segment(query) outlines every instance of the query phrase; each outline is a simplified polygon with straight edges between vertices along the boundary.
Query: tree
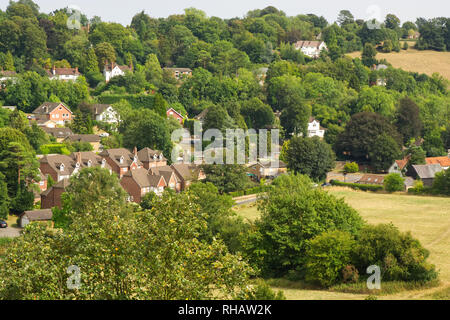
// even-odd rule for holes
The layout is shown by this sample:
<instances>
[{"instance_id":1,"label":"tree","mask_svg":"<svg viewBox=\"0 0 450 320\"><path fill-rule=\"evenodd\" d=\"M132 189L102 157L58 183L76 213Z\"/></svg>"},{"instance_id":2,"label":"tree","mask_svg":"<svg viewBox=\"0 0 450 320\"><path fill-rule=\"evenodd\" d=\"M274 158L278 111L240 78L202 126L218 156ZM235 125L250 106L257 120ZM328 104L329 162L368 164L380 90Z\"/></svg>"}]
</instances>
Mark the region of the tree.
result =
<instances>
[{"instance_id":1,"label":"tree","mask_svg":"<svg viewBox=\"0 0 450 320\"><path fill-rule=\"evenodd\" d=\"M438 173L436 173L432 188L433 192L437 194L448 195L450 195L450 169L446 170Z\"/></svg>"},{"instance_id":2,"label":"tree","mask_svg":"<svg viewBox=\"0 0 450 320\"><path fill-rule=\"evenodd\" d=\"M247 175L245 166L237 164L226 164L222 165L212 164L208 164L202 166L204 172L206 176L205 182L209 182L216 186L218 190L221 194L237 191L243 190L246 188L250 181Z\"/></svg>"},{"instance_id":3,"label":"tree","mask_svg":"<svg viewBox=\"0 0 450 320\"><path fill-rule=\"evenodd\" d=\"M412 145L409 149L408 147L407 153L411 155L410 156L409 164L413 165L417 165L426 164L426 159L425 161L426 156L426 152L419 146Z\"/></svg>"},{"instance_id":4,"label":"tree","mask_svg":"<svg viewBox=\"0 0 450 320\"><path fill-rule=\"evenodd\" d=\"M269 127L273 124L275 118L272 110L270 106L265 104L259 99L255 97L250 100L246 101L242 103L241 113L246 121L248 128L259 129L263 129Z\"/></svg>"},{"instance_id":5,"label":"tree","mask_svg":"<svg viewBox=\"0 0 450 320\"><path fill-rule=\"evenodd\" d=\"M390 136L384 133L376 137L374 144L370 147L369 154L370 163L376 171L381 172L388 170L395 160L400 158L401 154L401 150L398 143Z\"/></svg>"},{"instance_id":6,"label":"tree","mask_svg":"<svg viewBox=\"0 0 450 320\"><path fill-rule=\"evenodd\" d=\"M419 108L416 103L409 98L407 97L401 99L398 108L396 116L396 126L399 133L403 135L403 142L405 143L413 138L418 138L421 134L422 129L423 125L420 116L420 112Z\"/></svg>"},{"instance_id":7,"label":"tree","mask_svg":"<svg viewBox=\"0 0 450 320\"><path fill-rule=\"evenodd\" d=\"M6 184L4 175L0 172L0 219L5 220L8 218L10 201L8 194L7 184Z\"/></svg>"},{"instance_id":8,"label":"tree","mask_svg":"<svg viewBox=\"0 0 450 320\"><path fill-rule=\"evenodd\" d=\"M323 232L335 230L346 231L353 235L359 230L363 223L361 218L356 211L347 205L342 199L338 199L324 191L313 187L313 183L307 176L297 175L283 175L274 180L258 208L262 213L261 218L255 222L255 229L246 242L246 251L252 264L256 265L261 271L263 276L282 276L291 271L303 278L306 267L305 254L311 240Z\"/></svg>"},{"instance_id":9,"label":"tree","mask_svg":"<svg viewBox=\"0 0 450 320\"><path fill-rule=\"evenodd\" d=\"M375 58L377 53L375 47L370 43L366 43L364 46L364 48L362 54L362 62L365 66L370 67L377 64L377 60Z\"/></svg>"},{"instance_id":10,"label":"tree","mask_svg":"<svg viewBox=\"0 0 450 320\"><path fill-rule=\"evenodd\" d=\"M352 255L352 250L356 243L351 234L347 232L336 230L324 232L311 240L308 248L306 251L305 264L306 272L305 279L310 282L319 284L324 287L328 287L339 282L342 278L342 271L345 266L351 265Z\"/></svg>"},{"instance_id":11,"label":"tree","mask_svg":"<svg viewBox=\"0 0 450 320\"><path fill-rule=\"evenodd\" d=\"M390 29L395 30L399 29L400 25L400 19L396 16L393 14L388 14L385 19L385 26Z\"/></svg>"},{"instance_id":12,"label":"tree","mask_svg":"<svg viewBox=\"0 0 450 320\"><path fill-rule=\"evenodd\" d=\"M357 163L355 162L349 162L344 165L344 173L355 173L359 171L359 167Z\"/></svg>"},{"instance_id":13,"label":"tree","mask_svg":"<svg viewBox=\"0 0 450 320\"><path fill-rule=\"evenodd\" d=\"M163 72L158 59L156 55L154 54L150 54L147 58L145 65L145 70L146 80L153 84L158 85L162 80Z\"/></svg>"},{"instance_id":14,"label":"tree","mask_svg":"<svg viewBox=\"0 0 450 320\"><path fill-rule=\"evenodd\" d=\"M305 174L317 182L325 179L328 172L334 168L335 164L335 157L334 153L329 145L321 140L319 137L308 138L300 137L293 137L290 141L286 157L288 168L295 173Z\"/></svg>"},{"instance_id":15,"label":"tree","mask_svg":"<svg viewBox=\"0 0 450 320\"><path fill-rule=\"evenodd\" d=\"M354 17L352 13L348 10L341 10L338 16L337 21L341 27L342 26L343 26L354 23Z\"/></svg>"},{"instance_id":16,"label":"tree","mask_svg":"<svg viewBox=\"0 0 450 320\"><path fill-rule=\"evenodd\" d=\"M391 173L384 178L384 189L389 192L403 191L405 188L404 184L404 180L400 174L396 173Z\"/></svg>"},{"instance_id":17,"label":"tree","mask_svg":"<svg viewBox=\"0 0 450 320\"><path fill-rule=\"evenodd\" d=\"M114 47L109 43L108 42L104 42L99 44L95 47L95 53L97 57L100 70L103 70L104 66L108 63L114 63L116 60L116 55Z\"/></svg>"}]
</instances>

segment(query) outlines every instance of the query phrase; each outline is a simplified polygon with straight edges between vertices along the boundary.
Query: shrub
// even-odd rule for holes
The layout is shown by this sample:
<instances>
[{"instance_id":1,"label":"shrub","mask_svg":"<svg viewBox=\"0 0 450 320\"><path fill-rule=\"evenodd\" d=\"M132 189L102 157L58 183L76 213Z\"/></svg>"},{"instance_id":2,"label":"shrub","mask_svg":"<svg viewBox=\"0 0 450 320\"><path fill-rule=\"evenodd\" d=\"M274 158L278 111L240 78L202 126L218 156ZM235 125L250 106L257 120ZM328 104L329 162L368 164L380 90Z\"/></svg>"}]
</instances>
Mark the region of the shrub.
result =
<instances>
[{"instance_id":1,"label":"shrub","mask_svg":"<svg viewBox=\"0 0 450 320\"><path fill-rule=\"evenodd\" d=\"M234 299L239 300L284 300L286 299L282 291L275 292L264 280L258 280L255 285L244 290Z\"/></svg>"},{"instance_id":2,"label":"shrub","mask_svg":"<svg viewBox=\"0 0 450 320\"><path fill-rule=\"evenodd\" d=\"M442 172L436 173L432 188L433 193L437 194L450 195L450 169L448 169Z\"/></svg>"},{"instance_id":3,"label":"shrub","mask_svg":"<svg viewBox=\"0 0 450 320\"><path fill-rule=\"evenodd\" d=\"M376 265L380 267L383 280L390 281L429 281L435 279L437 276L434 265L429 264L425 261L429 255L429 251L422 247L419 241L413 238L410 233L402 233L393 224L381 224L374 226L368 225L362 228L357 238L357 244L355 247L353 260L360 273L365 273L366 268L371 265Z\"/></svg>"},{"instance_id":4,"label":"shrub","mask_svg":"<svg viewBox=\"0 0 450 320\"><path fill-rule=\"evenodd\" d=\"M41 154L47 155L48 154L57 154L70 155L71 152L67 149L66 145L62 144L44 144L46 145L41 145L40 150Z\"/></svg>"},{"instance_id":5,"label":"shrub","mask_svg":"<svg viewBox=\"0 0 450 320\"><path fill-rule=\"evenodd\" d=\"M384 186L385 190L389 192L402 191L404 190L404 180L400 174L398 173L392 173L388 175L387 175L384 180Z\"/></svg>"},{"instance_id":6,"label":"shrub","mask_svg":"<svg viewBox=\"0 0 450 320\"><path fill-rule=\"evenodd\" d=\"M355 173L359 171L359 167L357 163L355 162L349 162L351 163L346 163L344 166L344 172L347 173Z\"/></svg>"},{"instance_id":7,"label":"shrub","mask_svg":"<svg viewBox=\"0 0 450 320\"><path fill-rule=\"evenodd\" d=\"M350 233L341 231L335 230L327 232L321 234L310 241L308 249L306 251L305 261L306 273L305 279L310 282L317 283L324 287L328 287L338 282L342 279L342 272L345 266L351 263L351 251L355 241Z\"/></svg>"},{"instance_id":8,"label":"shrub","mask_svg":"<svg viewBox=\"0 0 450 320\"><path fill-rule=\"evenodd\" d=\"M374 192L383 190L383 186L377 185L360 184L354 183L347 183L336 180L332 180L329 182L333 185L338 186L342 186L351 187L349 188L365 191L372 191Z\"/></svg>"},{"instance_id":9,"label":"shrub","mask_svg":"<svg viewBox=\"0 0 450 320\"><path fill-rule=\"evenodd\" d=\"M351 265L346 265L342 270L342 279L344 283L357 283L359 278L359 273L355 266Z\"/></svg>"}]
</instances>

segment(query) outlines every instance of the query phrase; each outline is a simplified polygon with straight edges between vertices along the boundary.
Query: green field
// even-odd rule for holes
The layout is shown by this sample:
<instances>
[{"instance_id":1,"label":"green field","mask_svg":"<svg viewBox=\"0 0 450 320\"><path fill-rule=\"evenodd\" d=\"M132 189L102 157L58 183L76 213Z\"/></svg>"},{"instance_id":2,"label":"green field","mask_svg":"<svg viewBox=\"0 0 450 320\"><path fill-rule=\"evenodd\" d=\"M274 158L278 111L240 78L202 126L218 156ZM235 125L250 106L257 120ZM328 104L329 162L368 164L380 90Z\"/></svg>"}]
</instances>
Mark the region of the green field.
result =
<instances>
[{"instance_id":1,"label":"green field","mask_svg":"<svg viewBox=\"0 0 450 320\"><path fill-rule=\"evenodd\" d=\"M435 264L440 273L440 286L432 288L419 290L405 291L396 294L379 296L379 299L450 299L450 198L421 196L414 196L402 194L382 194L358 191L340 187L333 187L326 190L332 194L345 199L347 203L357 210L368 223L374 224L391 222L402 231L411 231L412 235L420 241L430 252L429 262ZM283 290L288 299L364 299L368 295L336 292L321 290L307 290L296 287L294 283L274 286L275 288ZM252 221L258 217L259 213L256 206L247 204L233 208L240 215L247 219Z\"/></svg>"}]
</instances>

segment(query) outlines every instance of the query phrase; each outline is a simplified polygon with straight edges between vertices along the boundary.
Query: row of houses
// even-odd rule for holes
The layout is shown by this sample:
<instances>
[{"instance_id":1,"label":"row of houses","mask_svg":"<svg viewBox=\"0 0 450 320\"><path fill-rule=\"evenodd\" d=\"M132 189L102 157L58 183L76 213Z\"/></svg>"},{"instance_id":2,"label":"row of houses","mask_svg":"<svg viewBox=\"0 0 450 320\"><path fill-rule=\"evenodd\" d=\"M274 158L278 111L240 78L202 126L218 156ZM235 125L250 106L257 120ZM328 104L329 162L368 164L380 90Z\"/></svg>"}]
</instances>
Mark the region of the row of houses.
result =
<instances>
[{"instance_id":1,"label":"row of houses","mask_svg":"<svg viewBox=\"0 0 450 320\"><path fill-rule=\"evenodd\" d=\"M200 166L182 163L167 165L167 160L161 152L149 148L145 148L139 151L135 148L132 152L124 148L105 150L98 154L91 152L77 152L70 155L46 155L39 160L40 164L41 179L40 186L42 193L40 194L41 208L46 209L61 205L61 196L65 191L70 182L70 178L84 168L95 167L104 168L117 175L123 188L128 192L130 201L140 203L143 196L150 192L161 194L165 188L170 188L178 192L186 189L193 181L203 180L205 176ZM57 183L47 190L47 181L49 175Z\"/></svg>"}]
</instances>

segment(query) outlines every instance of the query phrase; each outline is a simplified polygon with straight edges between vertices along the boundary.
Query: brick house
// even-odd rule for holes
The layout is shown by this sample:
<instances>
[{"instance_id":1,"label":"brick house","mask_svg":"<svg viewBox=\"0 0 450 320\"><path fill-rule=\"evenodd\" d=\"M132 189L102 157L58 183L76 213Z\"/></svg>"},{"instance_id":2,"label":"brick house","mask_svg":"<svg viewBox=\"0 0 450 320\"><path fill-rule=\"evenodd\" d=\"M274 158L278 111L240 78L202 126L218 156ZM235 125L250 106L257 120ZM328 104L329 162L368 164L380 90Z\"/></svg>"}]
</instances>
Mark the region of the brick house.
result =
<instances>
[{"instance_id":1,"label":"brick house","mask_svg":"<svg viewBox=\"0 0 450 320\"><path fill-rule=\"evenodd\" d=\"M176 174L173 169L169 166L162 166L158 167L154 167L149 169L149 172L154 175L158 175L163 176L166 182L167 186L168 187L176 191L176 192L180 192L181 190L181 181Z\"/></svg>"},{"instance_id":2,"label":"brick house","mask_svg":"<svg viewBox=\"0 0 450 320\"><path fill-rule=\"evenodd\" d=\"M35 116L37 120L50 120L60 125L64 125L66 122L70 122L72 119L72 113L70 109L63 103L58 103L46 102L37 108L32 112Z\"/></svg>"},{"instance_id":3,"label":"brick house","mask_svg":"<svg viewBox=\"0 0 450 320\"><path fill-rule=\"evenodd\" d=\"M159 196L163 191L167 184L163 176L159 175L152 174L148 169L141 168L131 170L124 174L120 181L121 185L130 196L130 201L140 203L142 199L148 192L153 192Z\"/></svg>"},{"instance_id":4,"label":"brick house","mask_svg":"<svg viewBox=\"0 0 450 320\"><path fill-rule=\"evenodd\" d=\"M120 148L103 150L99 155L104 158L111 168L113 172L114 172L121 178L128 172L135 169L139 169L143 167L142 163L138 157L138 153L136 147L135 147L132 153L128 150L124 148Z\"/></svg>"},{"instance_id":5,"label":"brick house","mask_svg":"<svg viewBox=\"0 0 450 320\"><path fill-rule=\"evenodd\" d=\"M70 184L69 179L65 178L54 185L50 188L45 191L41 194L41 209L49 209L55 207L59 207L60 209L62 205L61 196L66 190L67 186Z\"/></svg>"},{"instance_id":6,"label":"brick house","mask_svg":"<svg viewBox=\"0 0 450 320\"><path fill-rule=\"evenodd\" d=\"M142 162L143 166L145 169L149 169L155 167L166 166L167 164L167 159L166 159L161 151L153 150L147 147L142 149L136 154L138 155L138 159Z\"/></svg>"},{"instance_id":7,"label":"brick house","mask_svg":"<svg viewBox=\"0 0 450 320\"><path fill-rule=\"evenodd\" d=\"M180 190L185 190L190 186L192 182L202 180L206 178L204 173L200 166L193 164L189 164L181 163L179 164L173 164L170 166L176 175L180 182Z\"/></svg>"},{"instance_id":8,"label":"brick house","mask_svg":"<svg viewBox=\"0 0 450 320\"><path fill-rule=\"evenodd\" d=\"M181 114L174 109L173 108L169 108L166 112L167 118L172 117L177 120L180 124L183 124L184 118Z\"/></svg>"}]
</instances>

